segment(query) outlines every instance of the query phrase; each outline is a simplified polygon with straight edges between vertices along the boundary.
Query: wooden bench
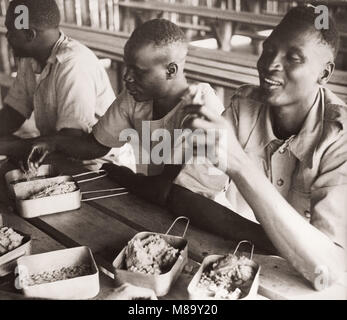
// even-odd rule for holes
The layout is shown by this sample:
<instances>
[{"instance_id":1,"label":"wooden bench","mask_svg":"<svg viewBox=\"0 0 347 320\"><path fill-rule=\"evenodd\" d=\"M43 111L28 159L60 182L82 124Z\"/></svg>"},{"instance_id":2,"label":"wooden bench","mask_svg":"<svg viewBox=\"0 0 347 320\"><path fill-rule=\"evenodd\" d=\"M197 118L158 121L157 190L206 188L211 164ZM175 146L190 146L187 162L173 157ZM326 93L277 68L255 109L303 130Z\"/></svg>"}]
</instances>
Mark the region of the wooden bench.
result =
<instances>
[{"instance_id":1,"label":"wooden bench","mask_svg":"<svg viewBox=\"0 0 347 320\"><path fill-rule=\"evenodd\" d=\"M258 73L256 68L256 64L258 59L257 55L247 55L239 53L219 51L190 46L185 69L187 77L192 80L207 82L219 88L228 88L233 90L242 84L258 84ZM86 27L78 27L71 25L65 25L63 28L66 33L86 44L89 47L93 49L98 56L109 58L122 64L123 60L123 49L124 45L127 40L127 35L123 33L119 33L103 31L96 31ZM327 86L345 101L347 101L347 72L336 70Z\"/></svg>"},{"instance_id":2,"label":"wooden bench","mask_svg":"<svg viewBox=\"0 0 347 320\"><path fill-rule=\"evenodd\" d=\"M255 55L206 49L190 46L185 70L188 80L204 81L209 83L215 87L223 100L228 105L228 95L224 93L227 90L232 91L242 84L258 84L258 75L256 65L258 57ZM118 78L117 91L118 93L122 87L123 57L123 48L128 36L127 33L96 30L89 27L79 27L75 25L65 24L61 27L66 34L80 41L92 49L99 57L106 58L110 58L113 62L113 67L117 69ZM345 101L347 101L347 72L336 70L333 75L328 87L338 95ZM10 76L0 72L0 84L4 86L9 86L11 82ZM0 17L0 34L5 32L5 28L1 26L4 19Z\"/></svg>"}]
</instances>

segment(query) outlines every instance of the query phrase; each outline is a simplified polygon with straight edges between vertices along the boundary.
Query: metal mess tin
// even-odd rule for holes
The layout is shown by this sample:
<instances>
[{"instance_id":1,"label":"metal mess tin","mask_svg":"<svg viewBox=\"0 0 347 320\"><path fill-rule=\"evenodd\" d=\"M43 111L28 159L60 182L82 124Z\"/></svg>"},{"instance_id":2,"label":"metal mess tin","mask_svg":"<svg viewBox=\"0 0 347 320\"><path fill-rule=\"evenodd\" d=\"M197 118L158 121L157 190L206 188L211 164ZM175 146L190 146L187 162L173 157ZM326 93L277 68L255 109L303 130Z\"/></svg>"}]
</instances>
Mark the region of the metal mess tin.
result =
<instances>
[{"instance_id":1,"label":"metal mess tin","mask_svg":"<svg viewBox=\"0 0 347 320\"><path fill-rule=\"evenodd\" d=\"M159 275L145 274L143 273L130 271L126 269L125 260L125 253L126 247L122 249L122 250L113 262L115 280L124 283L129 283L136 286L152 289L158 297L167 295L172 285L178 278L188 260L188 244L186 239L184 239L189 223L189 218L181 216L177 218L173 223L165 234L149 232L141 232L135 235L132 239L144 239L151 235L160 235L173 247L180 250L179 256L170 271ZM186 219L187 223L182 237L170 235L168 234L179 219Z\"/></svg>"},{"instance_id":2,"label":"metal mess tin","mask_svg":"<svg viewBox=\"0 0 347 320\"><path fill-rule=\"evenodd\" d=\"M14 231L24 237L20 246L0 256L0 277L4 276L14 271L16 265L17 259L25 255L30 255L31 253L31 238L30 236L12 228ZM0 228L3 227L0 223Z\"/></svg>"},{"instance_id":3,"label":"metal mess tin","mask_svg":"<svg viewBox=\"0 0 347 320\"><path fill-rule=\"evenodd\" d=\"M18 184L27 183L31 181L35 181L47 178L59 176L59 173L55 167L51 165L41 165L37 170L37 176L33 177L29 180L27 180L27 177L25 173L20 169L13 170L9 171L5 174L5 181L11 197L13 198L15 197L14 186Z\"/></svg>"},{"instance_id":4,"label":"metal mess tin","mask_svg":"<svg viewBox=\"0 0 347 320\"><path fill-rule=\"evenodd\" d=\"M83 173L71 176L66 175L18 183L13 186L13 188L16 200L16 205L19 215L25 218L32 218L44 215L79 209L82 201L89 201L99 199L126 194L129 192L121 192L120 194L118 191L125 191L125 188L117 188L101 190L81 192L78 184L102 178L108 174L103 170L97 170ZM28 199L32 194L40 191L54 183L67 182L71 181L75 182L76 186L76 190L71 192L56 195L52 195L34 199ZM99 193L104 192L111 192L117 191L117 193L86 199L82 199L83 194ZM77 177L85 176L91 174L101 174L92 178L76 181Z\"/></svg>"},{"instance_id":5,"label":"metal mess tin","mask_svg":"<svg viewBox=\"0 0 347 320\"><path fill-rule=\"evenodd\" d=\"M59 176L57 177L25 182L14 185L14 189L16 200L16 205L19 215L25 218L31 218L43 215L78 209L81 205L81 192L77 184L77 189L72 192L44 197L35 199L26 199L32 194L41 190L45 187L47 187L53 183L56 183L68 181L74 181L71 176Z\"/></svg>"},{"instance_id":6,"label":"metal mess tin","mask_svg":"<svg viewBox=\"0 0 347 320\"><path fill-rule=\"evenodd\" d=\"M210 255L205 257L200 267L197 272L192 279L187 289L189 296L190 300L229 300L227 299L220 299L210 296L206 293L200 288L198 286L203 273L207 267L221 259L225 257L225 255ZM248 292L246 296L240 299L234 299L237 300L251 300L256 298L258 290L259 284L259 276L261 267L257 263L257 269L251 285ZM235 255L241 243L251 243L245 240L240 242L239 242L233 254ZM249 256L251 261L253 257L254 246L252 245L251 255Z\"/></svg>"},{"instance_id":7,"label":"metal mess tin","mask_svg":"<svg viewBox=\"0 0 347 320\"><path fill-rule=\"evenodd\" d=\"M39 254L22 257L17 260L18 279L23 293L26 297L52 299L87 299L95 297L99 292L100 288L99 279L99 272L93 256L91 250L85 246L60 250ZM90 265L91 270L91 274L86 275L63 280L33 285L29 286L25 285L25 277L32 275L59 270L63 268L80 266L84 264Z\"/></svg>"}]
</instances>

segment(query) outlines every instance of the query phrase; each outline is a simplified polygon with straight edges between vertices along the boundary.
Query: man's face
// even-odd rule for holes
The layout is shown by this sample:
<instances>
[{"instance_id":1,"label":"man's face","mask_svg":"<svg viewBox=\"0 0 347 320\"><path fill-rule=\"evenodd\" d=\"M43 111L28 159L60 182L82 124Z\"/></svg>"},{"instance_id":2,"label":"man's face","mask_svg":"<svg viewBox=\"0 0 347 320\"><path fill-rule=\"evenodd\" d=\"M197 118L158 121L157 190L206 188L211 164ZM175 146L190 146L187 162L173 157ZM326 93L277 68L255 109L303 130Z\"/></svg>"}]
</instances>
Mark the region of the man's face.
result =
<instances>
[{"instance_id":1,"label":"man's face","mask_svg":"<svg viewBox=\"0 0 347 320\"><path fill-rule=\"evenodd\" d=\"M169 85L166 74L166 61L165 52L161 49L156 48L150 44L141 47L134 52L125 54L124 60L126 67L126 71L124 77L125 84L128 91L134 98L138 102L162 98L168 94Z\"/></svg>"},{"instance_id":2,"label":"man's face","mask_svg":"<svg viewBox=\"0 0 347 320\"><path fill-rule=\"evenodd\" d=\"M319 85L318 80L331 54L329 48L320 43L316 34L308 29L302 29L293 27L279 32L274 32L264 41L263 50L257 65L259 73L260 85L265 102L272 106L283 106L295 104L299 104L305 100L308 96L313 95L316 91Z\"/></svg>"},{"instance_id":3,"label":"man's face","mask_svg":"<svg viewBox=\"0 0 347 320\"><path fill-rule=\"evenodd\" d=\"M25 35L26 31L22 29L20 30L16 29L14 23L15 19L13 11L10 6L9 8L6 15L5 24L7 31L6 35L8 42L12 49L15 57L30 57L30 52L27 39Z\"/></svg>"}]
</instances>

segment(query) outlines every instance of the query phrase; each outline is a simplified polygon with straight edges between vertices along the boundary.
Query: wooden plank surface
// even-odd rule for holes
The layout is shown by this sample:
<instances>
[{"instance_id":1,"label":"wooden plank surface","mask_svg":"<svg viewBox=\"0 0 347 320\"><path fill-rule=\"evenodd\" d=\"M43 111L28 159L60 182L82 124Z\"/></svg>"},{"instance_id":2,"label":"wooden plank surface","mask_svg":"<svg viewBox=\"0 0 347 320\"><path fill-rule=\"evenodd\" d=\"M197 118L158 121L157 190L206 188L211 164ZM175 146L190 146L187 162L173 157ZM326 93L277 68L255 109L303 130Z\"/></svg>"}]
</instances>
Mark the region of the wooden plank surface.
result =
<instances>
[{"instance_id":1,"label":"wooden plank surface","mask_svg":"<svg viewBox=\"0 0 347 320\"><path fill-rule=\"evenodd\" d=\"M28 220L28 222L41 230L45 234L65 246L84 245L91 247L99 265L111 274L112 270L111 263L122 248L137 232L145 230L163 233L167 230L173 220L170 214L164 209L146 202L132 195L118 197L83 203L81 209L73 211L50 215ZM273 299L304 299L308 298L319 299L345 299L347 284L342 280L334 286L318 293L284 260L278 257L255 255L254 258L262 267L259 293ZM223 254L233 251L235 242L221 238L190 226L186 236L189 248L190 264L196 268L196 261L200 261L208 254ZM57 157L56 162L68 174L86 171L76 162L69 162L62 157ZM192 274L183 274L184 279L179 280L177 289L171 291L167 299L181 297L186 297L186 286ZM97 190L116 185L107 178L99 180L82 184L82 190ZM184 226L180 224L173 229L173 234L182 234ZM5 208L12 203L8 202Z\"/></svg>"},{"instance_id":2,"label":"wooden plank surface","mask_svg":"<svg viewBox=\"0 0 347 320\"><path fill-rule=\"evenodd\" d=\"M108 300L117 299L117 295L115 289L118 284L107 274L111 275L112 271L111 265L113 260L118 253L127 242L129 238L137 232L124 225L120 228L120 223L106 216L102 217L102 213L98 212L92 208L88 212L88 205L79 211L69 212L45 217L53 219L56 223L40 223L39 219L33 219L26 221L13 213L8 213L8 208L0 205L0 210L4 219L4 223L26 233L31 235L32 239L32 254L40 253L82 245L88 245L92 250L100 270L105 271L110 271L106 274L100 271L100 293L93 299L98 300ZM0 300L21 300L27 298L14 288L14 275L9 275L0 279ZM183 273L171 290L165 299L187 299L188 295L186 289L192 277L191 273ZM81 220L76 217L76 213L83 214L85 218ZM40 230L34 226L35 224L46 232ZM53 239L54 238L59 239L61 243ZM106 260L102 259L106 256ZM52 237L48 236L50 233Z\"/></svg>"},{"instance_id":3,"label":"wooden plank surface","mask_svg":"<svg viewBox=\"0 0 347 320\"><path fill-rule=\"evenodd\" d=\"M335 285L321 292L316 292L308 282L307 282L285 260L279 257L256 254L254 260L262 266L261 274L260 289L259 293L264 296L275 299L347 299L347 284L343 278ZM119 218L124 219L145 227L145 229L157 232L165 232L172 218L169 213L163 211L163 209L143 201L132 195L122 196L123 197L105 199L91 202L91 205L103 211L119 220ZM202 262L203 257L209 254L225 254L233 251L235 247L236 243L205 232L191 226L186 237L188 241L190 256L196 261ZM105 188L113 186L112 181L110 185L108 179L93 182L92 189ZM184 226L178 225L175 232L182 233Z\"/></svg>"},{"instance_id":4,"label":"wooden plank surface","mask_svg":"<svg viewBox=\"0 0 347 320\"><path fill-rule=\"evenodd\" d=\"M315 291L308 282L303 279L289 263L280 257L272 256L255 255L254 260L261 266L259 294L275 300L337 300L347 300L347 272L332 286L321 291Z\"/></svg>"},{"instance_id":5,"label":"wooden plank surface","mask_svg":"<svg viewBox=\"0 0 347 320\"><path fill-rule=\"evenodd\" d=\"M3 208L1 211L1 204L0 207L0 211L3 217L4 222L3 222L5 226L15 227L17 230L27 234L31 236L32 244L32 254L42 253L54 250L63 249L64 247L63 245L50 237L45 233L34 227L29 222L24 220L14 213L10 213L9 210Z\"/></svg>"},{"instance_id":6,"label":"wooden plank surface","mask_svg":"<svg viewBox=\"0 0 347 320\"><path fill-rule=\"evenodd\" d=\"M127 243L137 232L137 231L117 220L108 216L88 205L82 205L82 209L33 219L29 221L51 236L68 245L75 242L81 245L85 245L91 248L95 257L97 264L103 271L109 275L109 279L102 279L103 283L103 291L98 295L97 299L111 299L113 295L113 291L115 284L113 278L113 273L112 262ZM183 272L168 294L162 299L188 299L187 287L193 275L193 272ZM190 259L189 264L195 272L199 265Z\"/></svg>"},{"instance_id":7,"label":"wooden plank surface","mask_svg":"<svg viewBox=\"0 0 347 320\"><path fill-rule=\"evenodd\" d=\"M6 212L4 215L4 221L9 225L14 226L24 232L32 235L33 240L33 253L38 253L70 247L85 245L91 248L99 268L108 275L100 274L101 291L95 299L112 299L116 298L114 292L115 284L113 278L113 272L112 263L120 251L137 232L144 230L144 228L139 226L135 229L89 205L83 203L81 209L72 211L55 214L27 220L22 219L13 212L13 203L5 195L7 193L3 182L2 184L0 210L2 212ZM192 277L193 273L184 272L164 299L188 299L188 294L186 289ZM0 287L0 298L7 299L19 299L24 297L17 294L13 287L13 277L9 277ZM67 173L79 173L86 170L76 166L74 162L67 162L64 166ZM3 163L1 175L3 176L3 172L14 168L11 163ZM190 260L189 263L196 272L198 265L194 261ZM89 189L91 186L86 185L83 189Z\"/></svg>"}]
</instances>

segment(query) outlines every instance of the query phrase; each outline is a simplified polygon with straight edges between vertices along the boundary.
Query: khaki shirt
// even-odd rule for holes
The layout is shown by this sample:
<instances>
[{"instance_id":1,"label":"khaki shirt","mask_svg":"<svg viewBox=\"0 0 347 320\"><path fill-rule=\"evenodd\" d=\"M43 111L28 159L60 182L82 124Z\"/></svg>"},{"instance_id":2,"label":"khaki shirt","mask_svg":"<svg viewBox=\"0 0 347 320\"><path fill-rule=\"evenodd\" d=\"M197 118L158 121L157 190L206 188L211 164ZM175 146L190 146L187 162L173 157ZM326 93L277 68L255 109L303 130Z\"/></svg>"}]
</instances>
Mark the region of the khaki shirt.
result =
<instances>
[{"instance_id":1,"label":"khaki shirt","mask_svg":"<svg viewBox=\"0 0 347 320\"><path fill-rule=\"evenodd\" d=\"M93 129L93 133L97 141L102 144L109 147L119 147L123 145L132 132L138 137L138 145L134 144L135 139L130 140L135 149L137 172L149 175L155 175L160 174L163 168L163 164L156 164L151 161L152 152L155 146L159 144L155 138L155 133L159 129L166 129L170 135L165 141L165 147L169 147L171 151L174 147L174 130L181 128L182 121L186 115L183 108L187 103L189 93L185 94L177 105L167 114L162 118L157 120L153 120L153 101L137 102L125 89L118 97ZM219 99L210 85L206 83L199 83L190 86L196 88L196 95L201 95L201 98L207 106L219 114L223 113L224 107L222 103ZM170 163L171 158L163 159L163 163ZM171 147L168 143L171 142Z\"/></svg>"},{"instance_id":2,"label":"khaki shirt","mask_svg":"<svg viewBox=\"0 0 347 320\"><path fill-rule=\"evenodd\" d=\"M19 58L17 76L4 102L28 119L34 111L36 125L42 135L48 135L65 128L80 129L89 133L97 120L95 114L102 115L116 98L106 72L94 53L86 47L78 42L67 37L61 32L60 37L53 48L44 70L33 58Z\"/></svg>"},{"instance_id":3,"label":"khaki shirt","mask_svg":"<svg viewBox=\"0 0 347 320\"><path fill-rule=\"evenodd\" d=\"M347 235L347 107L341 100L328 89L322 88L318 99L309 112L299 133L285 141L277 139L273 132L270 117L270 108L260 102L258 87L246 85L240 88L233 97L229 108L225 111L224 115L233 125L240 143L249 157L268 178L285 199L290 203L305 220L327 235L336 243L345 248ZM236 212L244 213L250 209L232 181L225 195Z\"/></svg>"}]
</instances>

